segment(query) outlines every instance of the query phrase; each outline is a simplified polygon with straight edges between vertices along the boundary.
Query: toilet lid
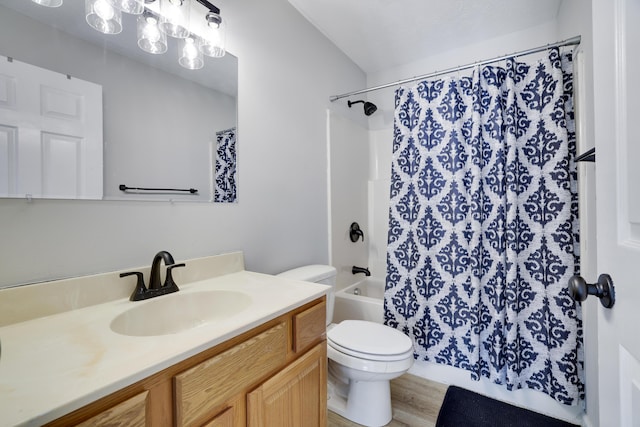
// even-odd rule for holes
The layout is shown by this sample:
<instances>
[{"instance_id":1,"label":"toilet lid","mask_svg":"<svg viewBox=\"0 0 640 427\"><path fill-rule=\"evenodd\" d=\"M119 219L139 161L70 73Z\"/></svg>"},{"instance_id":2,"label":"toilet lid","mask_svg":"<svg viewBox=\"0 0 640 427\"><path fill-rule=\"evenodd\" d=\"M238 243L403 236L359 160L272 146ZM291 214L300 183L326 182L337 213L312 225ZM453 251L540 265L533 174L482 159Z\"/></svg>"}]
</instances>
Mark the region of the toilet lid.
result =
<instances>
[{"instance_id":1,"label":"toilet lid","mask_svg":"<svg viewBox=\"0 0 640 427\"><path fill-rule=\"evenodd\" d=\"M352 354L357 353L370 356L375 359L386 358L390 356L398 356L407 357L406 353L412 353L412 342L406 335L390 327L380 324L368 321L354 320L345 320L328 331L327 336L330 345ZM396 359L396 357L391 357L391 359Z\"/></svg>"}]
</instances>

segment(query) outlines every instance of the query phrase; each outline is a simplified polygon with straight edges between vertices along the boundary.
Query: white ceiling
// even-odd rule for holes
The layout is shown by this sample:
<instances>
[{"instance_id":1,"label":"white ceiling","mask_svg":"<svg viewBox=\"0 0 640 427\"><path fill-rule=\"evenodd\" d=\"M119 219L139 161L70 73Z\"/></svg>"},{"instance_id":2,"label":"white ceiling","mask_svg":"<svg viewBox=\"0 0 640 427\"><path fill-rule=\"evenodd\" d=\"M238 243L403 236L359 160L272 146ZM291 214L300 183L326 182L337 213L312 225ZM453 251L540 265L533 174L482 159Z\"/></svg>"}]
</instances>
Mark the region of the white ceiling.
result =
<instances>
[{"instance_id":1,"label":"white ceiling","mask_svg":"<svg viewBox=\"0 0 640 427\"><path fill-rule=\"evenodd\" d=\"M374 72L415 61L449 49L473 43L474 41L496 37L555 20L562 0L321 0L288 0L294 7L366 72Z\"/></svg>"}]
</instances>

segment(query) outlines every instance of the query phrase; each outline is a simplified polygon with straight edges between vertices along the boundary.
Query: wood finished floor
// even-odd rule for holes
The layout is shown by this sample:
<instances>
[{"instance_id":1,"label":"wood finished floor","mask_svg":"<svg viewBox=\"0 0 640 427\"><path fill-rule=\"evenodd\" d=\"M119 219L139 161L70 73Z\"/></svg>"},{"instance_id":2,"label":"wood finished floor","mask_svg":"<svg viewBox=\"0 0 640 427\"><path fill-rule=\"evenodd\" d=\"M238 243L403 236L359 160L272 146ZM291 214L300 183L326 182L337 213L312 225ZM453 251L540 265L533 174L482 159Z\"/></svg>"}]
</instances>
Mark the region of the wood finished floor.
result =
<instances>
[{"instance_id":1,"label":"wood finished floor","mask_svg":"<svg viewBox=\"0 0 640 427\"><path fill-rule=\"evenodd\" d=\"M443 401L446 390L448 386L412 375L406 374L396 379L391 381L391 389L393 420L385 427L434 427L436 422L438 413ZM328 427L359 427L360 425L352 422L334 413L329 410Z\"/></svg>"}]
</instances>

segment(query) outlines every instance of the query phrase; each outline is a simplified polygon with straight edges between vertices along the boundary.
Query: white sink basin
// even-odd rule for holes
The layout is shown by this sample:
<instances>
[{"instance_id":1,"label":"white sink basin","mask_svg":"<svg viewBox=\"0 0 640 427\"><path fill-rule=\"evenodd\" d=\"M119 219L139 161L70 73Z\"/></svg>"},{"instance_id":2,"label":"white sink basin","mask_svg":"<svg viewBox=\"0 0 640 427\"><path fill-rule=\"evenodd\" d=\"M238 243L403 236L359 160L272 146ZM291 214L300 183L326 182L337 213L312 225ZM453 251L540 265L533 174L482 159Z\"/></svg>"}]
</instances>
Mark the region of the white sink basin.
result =
<instances>
[{"instance_id":1,"label":"white sink basin","mask_svg":"<svg viewBox=\"0 0 640 427\"><path fill-rule=\"evenodd\" d=\"M252 301L251 297L245 293L234 291L215 290L184 293L179 292L155 298L142 302L131 302L132 308L122 313L112 320L110 327L113 331L119 334L133 336L151 336L172 334L194 328L202 324L216 320L220 320L237 314L248 307Z\"/></svg>"}]
</instances>

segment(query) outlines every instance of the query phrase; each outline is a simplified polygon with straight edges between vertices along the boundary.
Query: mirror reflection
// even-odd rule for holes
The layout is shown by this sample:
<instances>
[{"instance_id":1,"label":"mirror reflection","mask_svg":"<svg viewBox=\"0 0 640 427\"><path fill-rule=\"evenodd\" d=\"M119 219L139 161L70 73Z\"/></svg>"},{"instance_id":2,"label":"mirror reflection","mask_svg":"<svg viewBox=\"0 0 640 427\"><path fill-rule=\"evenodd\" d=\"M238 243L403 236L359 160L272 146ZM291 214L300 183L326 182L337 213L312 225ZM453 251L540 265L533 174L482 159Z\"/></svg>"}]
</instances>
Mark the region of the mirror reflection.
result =
<instances>
[{"instance_id":1,"label":"mirror reflection","mask_svg":"<svg viewBox=\"0 0 640 427\"><path fill-rule=\"evenodd\" d=\"M237 198L236 180L237 142L237 59L228 53L218 58L204 56L202 69L190 70L180 67L180 41L169 37L165 54L155 55L143 51L137 46L136 15L122 14L122 33L104 36L85 22L84 1L66 1L58 8L42 7L31 1L19 0L0 0L0 177L0 197L82 198L116 200L174 200L235 202ZM147 191L138 188L152 188L161 190Z\"/></svg>"}]
</instances>

